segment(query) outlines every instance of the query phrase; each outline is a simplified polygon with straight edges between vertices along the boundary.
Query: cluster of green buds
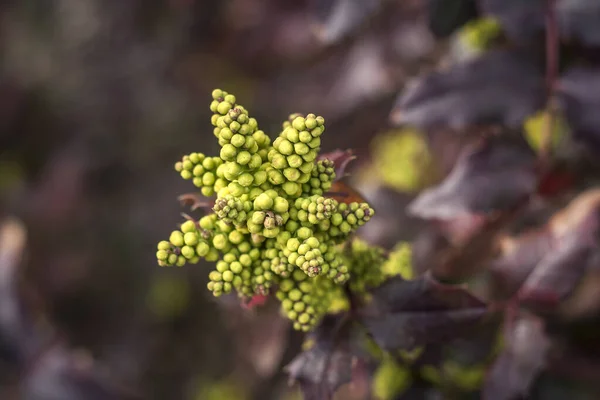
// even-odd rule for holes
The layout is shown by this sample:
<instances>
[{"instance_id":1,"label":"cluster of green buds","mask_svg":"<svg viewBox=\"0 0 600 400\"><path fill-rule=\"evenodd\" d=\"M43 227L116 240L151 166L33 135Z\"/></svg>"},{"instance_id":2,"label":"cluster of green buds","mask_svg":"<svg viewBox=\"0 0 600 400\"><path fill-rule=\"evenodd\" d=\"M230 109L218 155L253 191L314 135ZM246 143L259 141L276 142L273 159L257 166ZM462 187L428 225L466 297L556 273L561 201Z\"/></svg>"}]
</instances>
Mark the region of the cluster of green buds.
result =
<instances>
[{"instance_id":1,"label":"cluster of green buds","mask_svg":"<svg viewBox=\"0 0 600 400\"><path fill-rule=\"evenodd\" d=\"M344 203L326 195L336 177L334 161L319 156L325 120L322 116L293 114L284 122L282 131L273 142L259 127L256 121L232 94L218 89L213 91L210 108L213 113L211 121L221 149L217 158L195 152L185 156L174 166L183 179L191 180L204 196L216 196L211 213L197 220L188 219L165 240L158 243L157 258L160 266L179 266L204 260L215 262L215 269L209 273L208 289L216 296L233 292L244 298L274 293L282 303L282 313L293 321L296 329L307 331L316 324L327 310L333 293L353 276L352 268L343 255L343 244L355 230L374 216L374 210L365 202Z\"/></svg>"}]
</instances>

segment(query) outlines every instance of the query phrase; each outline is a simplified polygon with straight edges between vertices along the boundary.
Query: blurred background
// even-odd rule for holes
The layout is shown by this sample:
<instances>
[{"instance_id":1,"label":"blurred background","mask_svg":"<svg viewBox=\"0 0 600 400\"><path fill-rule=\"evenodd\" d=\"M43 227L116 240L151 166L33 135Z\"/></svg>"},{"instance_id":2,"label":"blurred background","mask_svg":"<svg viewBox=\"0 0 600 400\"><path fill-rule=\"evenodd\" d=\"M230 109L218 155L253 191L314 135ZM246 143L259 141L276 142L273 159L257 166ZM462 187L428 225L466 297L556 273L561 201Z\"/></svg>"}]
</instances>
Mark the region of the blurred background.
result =
<instances>
[{"instance_id":1,"label":"blurred background","mask_svg":"<svg viewBox=\"0 0 600 400\"><path fill-rule=\"evenodd\" d=\"M282 367L297 353L302 340L278 314L276 303L252 310L243 309L235 298L214 299L206 289L207 265L170 269L157 267L154 247L181 221L178 195L193 191L193 186L179 178L172 165L184 154L196 151L214 155L218 148L210 123L210 92L217 87L235 94L268 134L274 137L289 114L314 112L326 118L323 151L351 147L359 157L351 167L353 185L363 192L379 213L362 234L371 241L390 248L396 241L412 239L417 225L402 211L416 189L447 173L461 145L458 136L430 137L433 150L428 150L419 134L397 130L390 126L389 115L399 91L411 77L429 71L443 56L462 57L466 50L455 43L435 41L427 29L422 1L196 0L7 0L0 4L0 310L0 398L61 399L141 398L146 399L296 399L295 388L288 389ZM436 146L445 150L432 158Z\"/></svg>"}]
</instances>

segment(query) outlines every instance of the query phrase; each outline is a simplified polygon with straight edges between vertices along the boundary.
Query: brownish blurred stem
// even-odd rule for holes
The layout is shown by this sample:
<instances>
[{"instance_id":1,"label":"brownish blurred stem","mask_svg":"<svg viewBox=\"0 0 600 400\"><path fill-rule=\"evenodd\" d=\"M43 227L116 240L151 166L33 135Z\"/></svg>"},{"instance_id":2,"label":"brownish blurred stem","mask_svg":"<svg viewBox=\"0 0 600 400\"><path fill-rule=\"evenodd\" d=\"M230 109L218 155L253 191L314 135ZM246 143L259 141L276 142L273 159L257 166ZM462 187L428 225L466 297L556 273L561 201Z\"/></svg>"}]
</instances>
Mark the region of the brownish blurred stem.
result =
<instances>
[{"instance_id":1,"label":"brownish blurred stem","mask_svg":"<svg viewBox=\"0 0 600 400\"><path fill-rule=\"evenodd\" d=\"M540 151L540 158L541 162L544 167L548 165L551 154L552 147L553 127L555 118L556 108L553 99L554 88L558 73L558 55L559 51L558 44L558 26L556 16L555 0L546 0L545 15L546 37L546 107L545 124L543 134L543 138Z\"/></svg>"}]
</instances>

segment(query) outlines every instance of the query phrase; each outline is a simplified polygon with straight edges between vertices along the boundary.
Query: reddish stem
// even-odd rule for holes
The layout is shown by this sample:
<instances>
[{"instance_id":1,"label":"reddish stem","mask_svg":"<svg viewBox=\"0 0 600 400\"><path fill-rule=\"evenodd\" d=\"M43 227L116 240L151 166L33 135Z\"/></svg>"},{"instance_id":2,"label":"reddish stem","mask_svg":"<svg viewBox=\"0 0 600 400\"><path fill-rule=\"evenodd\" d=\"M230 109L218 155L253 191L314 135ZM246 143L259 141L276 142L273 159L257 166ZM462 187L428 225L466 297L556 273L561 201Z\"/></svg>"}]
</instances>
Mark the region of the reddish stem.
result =
<instances>
[{"instance_id":1,"label":"reddish stem","mask_svg":"<svg viewBox=\"0 0 600 400\"><path fill-rule=\"evenodd\" d=\"M546 0L545 15L546 39L546 110L545 125L543 139L540 151L540 157L543 167L547 167L551 153L553 130L555 115L555 107L553 103L553 95L558 73L558 58L559 54L558 41L558 27L556 15L555 0Z\"/></svg>"}]
</instances>

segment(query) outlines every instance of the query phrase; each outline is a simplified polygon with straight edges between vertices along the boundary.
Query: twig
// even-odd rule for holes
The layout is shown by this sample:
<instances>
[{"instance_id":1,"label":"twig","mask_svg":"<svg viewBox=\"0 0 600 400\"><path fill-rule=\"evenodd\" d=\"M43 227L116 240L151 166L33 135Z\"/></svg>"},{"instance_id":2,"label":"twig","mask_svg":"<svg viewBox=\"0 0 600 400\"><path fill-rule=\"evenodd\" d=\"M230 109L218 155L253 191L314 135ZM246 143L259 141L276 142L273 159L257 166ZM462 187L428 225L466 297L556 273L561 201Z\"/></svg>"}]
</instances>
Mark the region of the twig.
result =
<instances>
[{"instance_id":1,"label":"twig","mask_svg":"<svg viewBox=\"0 0 600 400\"><path fill-rule=\"evenodd\" d=\"M543 169L548 166L552 148L552 141L554 124L556 109L553 99L553 95L558 74L558 58L559 54L558 37L558 26L556 16L555 0L546 0L545 3L546 51L546 108L545 121L542 141L540 151L540 159Z\"/></svg>"}]
</instances>

